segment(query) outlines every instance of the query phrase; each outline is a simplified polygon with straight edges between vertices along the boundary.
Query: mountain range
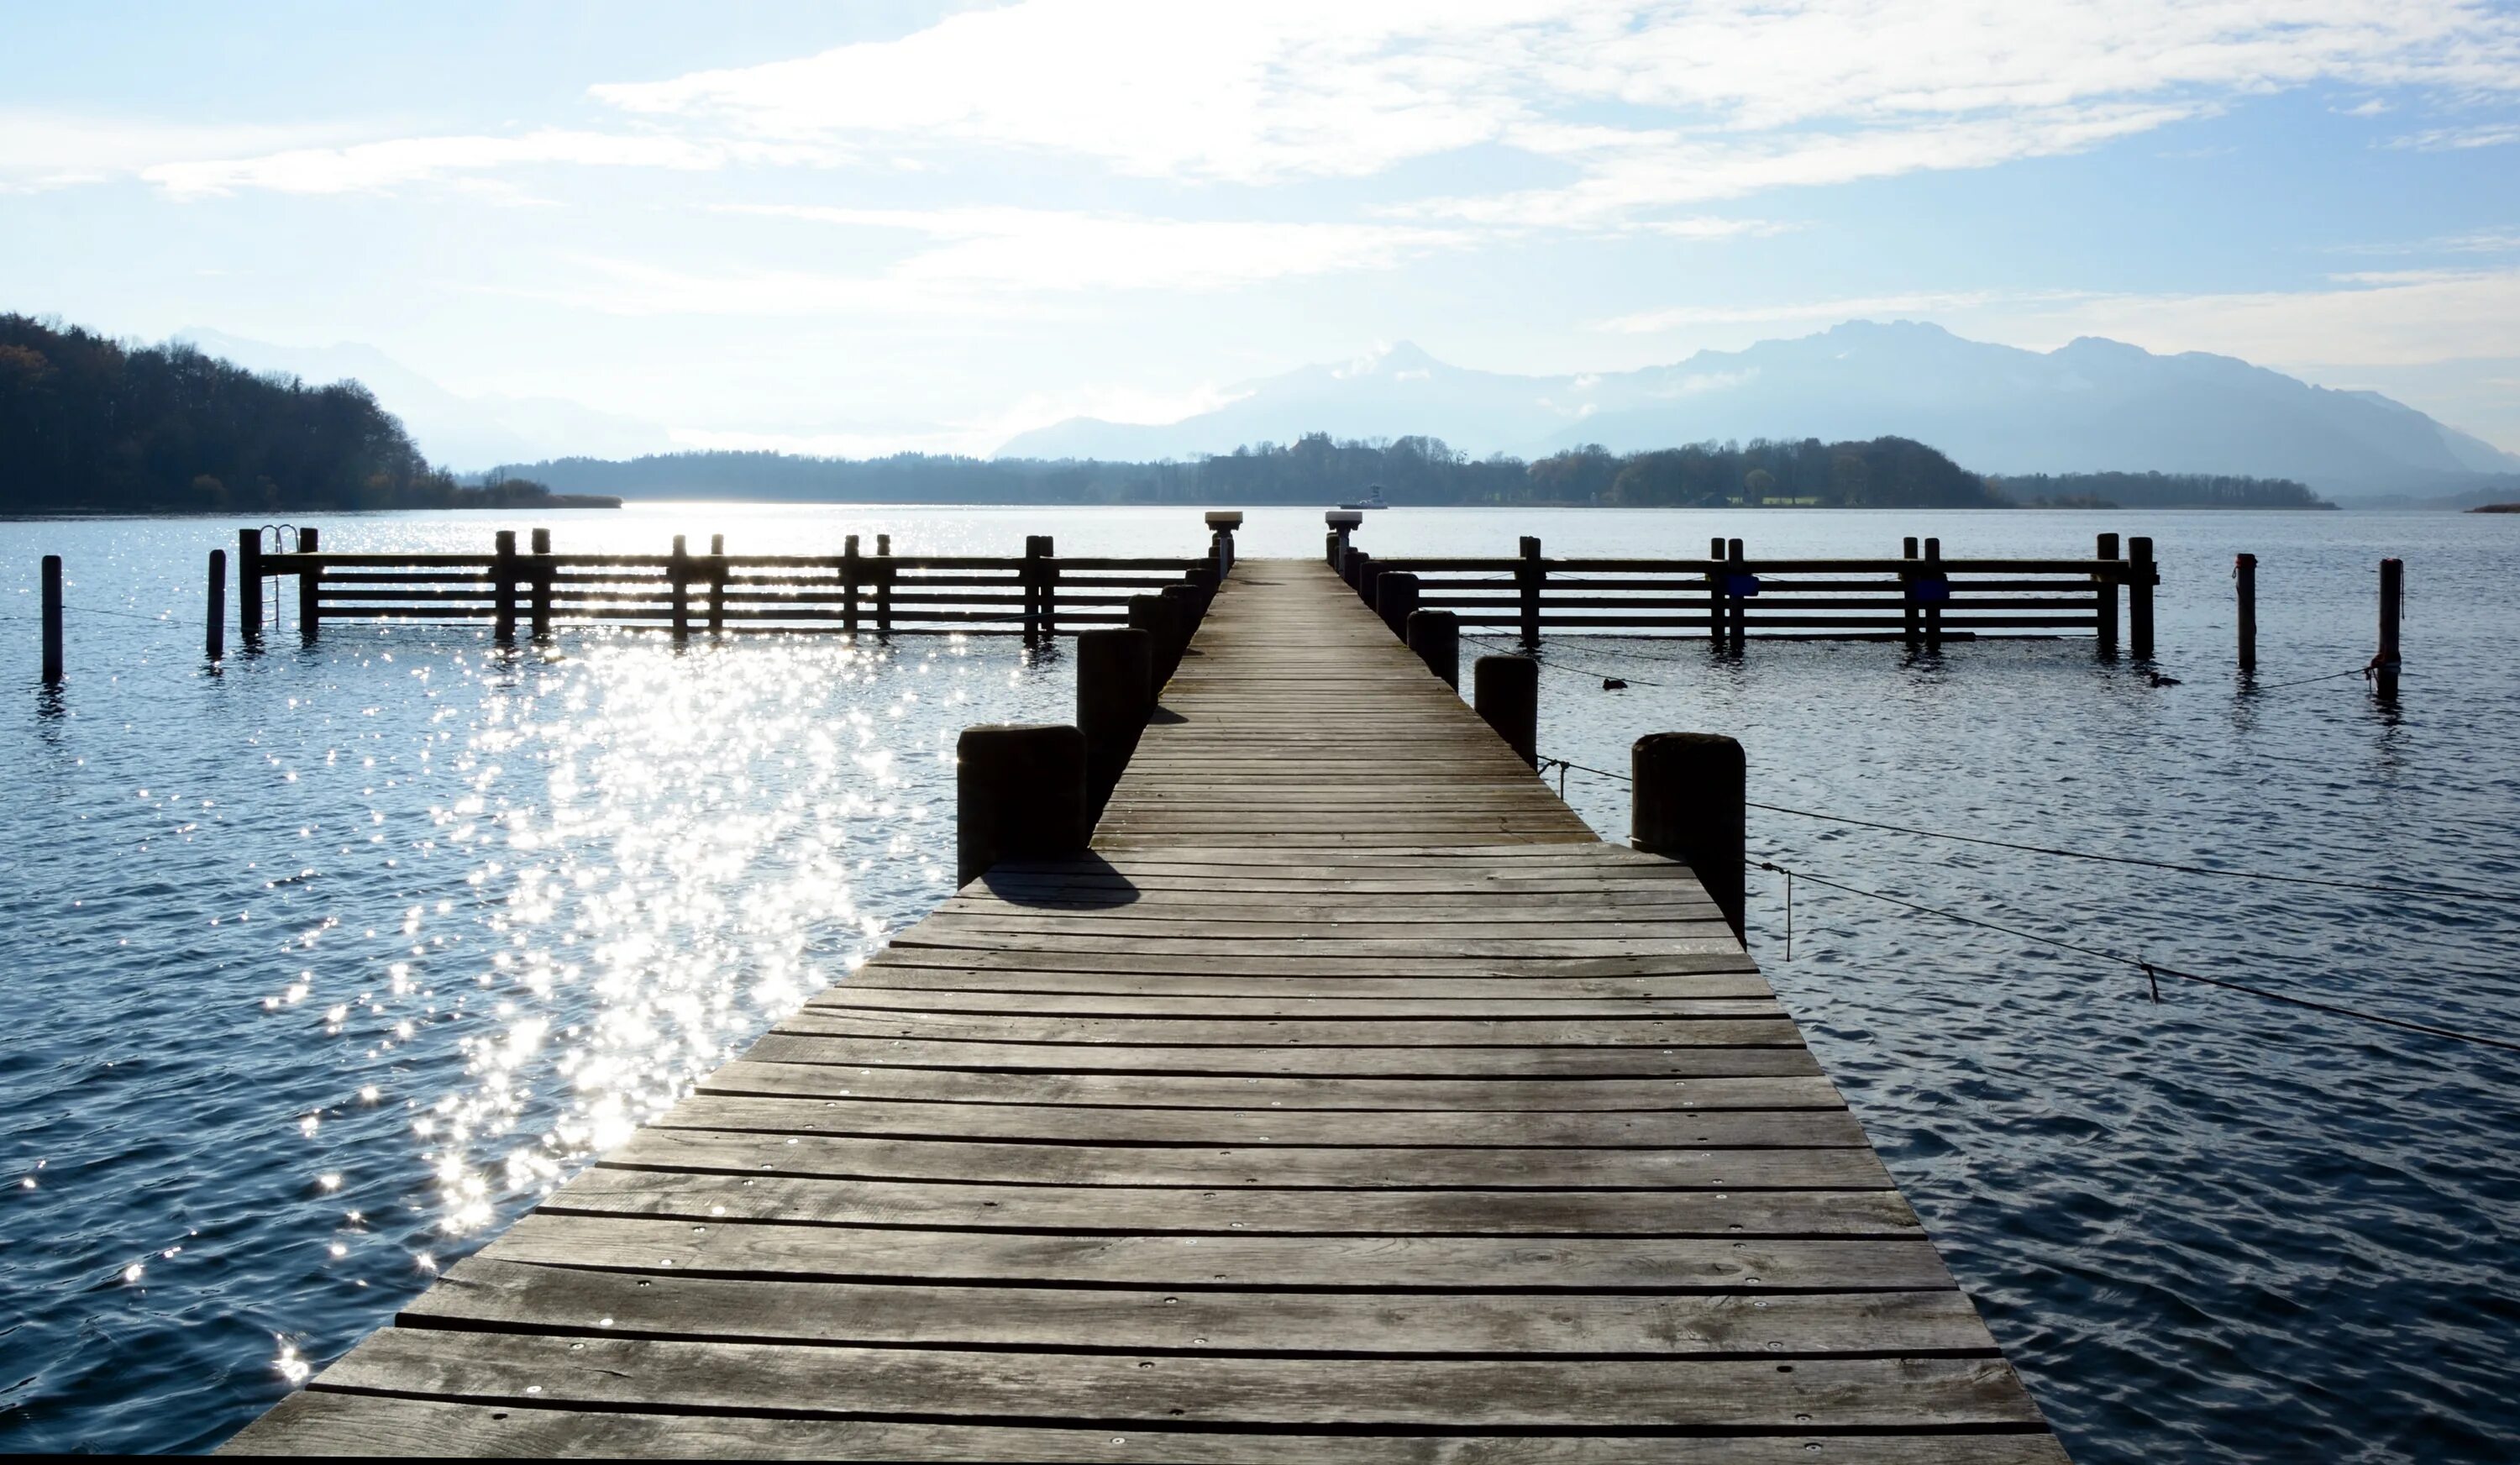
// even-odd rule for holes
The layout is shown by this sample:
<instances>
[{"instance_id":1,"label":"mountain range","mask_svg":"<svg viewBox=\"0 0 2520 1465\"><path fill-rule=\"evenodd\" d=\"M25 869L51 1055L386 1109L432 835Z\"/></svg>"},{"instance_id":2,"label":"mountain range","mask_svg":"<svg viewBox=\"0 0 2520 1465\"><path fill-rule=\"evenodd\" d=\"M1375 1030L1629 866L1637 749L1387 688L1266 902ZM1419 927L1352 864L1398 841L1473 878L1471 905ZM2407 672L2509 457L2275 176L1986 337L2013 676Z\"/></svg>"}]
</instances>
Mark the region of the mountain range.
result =
<instances>
[{"instance_id":1,"label":"mountain range","mask_svg":"<svg viewBox=\"0 0 2520 1465\"><path fill-rule=\"evenodd\" d=\"M1854 322L1800 338L1764 341L1740 351L1702 351L1677 364L1610 374L1543 377L1482 372L1452 366L1406 342L1342 365L1307 367L1237 385L1223 407L1166 424L1138 424L1075 419L1015 436L999 448L1000 457L1134 461L1194 457L1324 430L1338 438L1424 434L1470 453L1535 458L1589 443L1625 453L1711 440L1908 437L1931 444L1973 470L1993 474L2154 470L2289 478L2350 497L2456 495L2520 472L2520 458L2375 392L2328 389L2230 357L2197 353L2162 355L2101 337L2082 337L2048 353L1968 340L1931 324Z\"/></svg>"},{"instance_id":2,"label":"mountain range","mask_svg":"<svg viewBox=\"0 0 2520 1465\"><path fill-rule=\"evenodd\" d=\"M316 385L353 378L367 387L431 461L465 470L570 455L621 458L674 451L670 434L662 427L558 397L518 397L495 394L462 396L370 345L348 342L317 347L277 345L201 327L179 331L171 339L256 372L291 374Z\"/></svg>"}]
</instances>

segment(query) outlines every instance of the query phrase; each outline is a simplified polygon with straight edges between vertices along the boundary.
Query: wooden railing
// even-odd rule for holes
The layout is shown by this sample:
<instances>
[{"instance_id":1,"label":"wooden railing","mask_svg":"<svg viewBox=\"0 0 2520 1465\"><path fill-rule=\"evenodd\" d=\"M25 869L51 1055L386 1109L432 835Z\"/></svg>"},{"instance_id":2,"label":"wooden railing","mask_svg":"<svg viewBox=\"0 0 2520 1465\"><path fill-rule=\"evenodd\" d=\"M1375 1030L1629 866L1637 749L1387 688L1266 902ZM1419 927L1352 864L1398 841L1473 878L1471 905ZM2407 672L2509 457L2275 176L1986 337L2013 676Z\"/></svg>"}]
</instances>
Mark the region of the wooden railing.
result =
<instances>
[{"instance_id":1,"label":"wooden railing","mask_svg":"<svg viewBox=\"0 0 2520 1465\"><path fill-rule=\"evenodd\" d=\"M1201 557L1058 557L1049 536L1028 536L1022 556L893 555L886 535L868 555L851 534L838 555L732 555L716 536L707 555L692 555L680 535L666 555L556 555L545 530L534 530L529 553L518 553L514 532L500 531L489 555L323 552L316 529L300 529L295 553L263 551L253 530L240 532L240 629L249 640L262 632L263 599L243 591L267 577L295 576L298 631L312 640L326 623L370 620L490 625L498 640L548 635L558 621L668 630L674 634L780 631L855 633L940 632L1017 634L1032 642L1087 628L1130 625L1132 599L1183 585L1213 585L1230 535L1218 535Z\"/></svg>"},{"instance_id":2,"label":"wooden railing","mask_svg":"<svg viewBox=\"0 0 2520 1465\"><path fill-rule=\"evenodd\" d=\"M1333 531L1326 548L1331 563L1397 630L1414 609L1449 611L1462 632L1510 631L1527 646L1537 646L1544 633L1673 635L1696 632L1721 643L1762 638L1903 641L1923 645L1992 637L2092 636L2110 650L2118 644L2120 587L2124 587L2134 655L2151 655L2153 592L2160 580L2149 538L2132 538L2122 557L2116 535L2100 535L2093 558L1943 558L1938 539L1907 539L1900 558L1746 557L1740 540L1715 541L1706 559L1543 557L1537 538L1523 538L1515 558L1372 556Z\"/></svg>"}]
</instances>

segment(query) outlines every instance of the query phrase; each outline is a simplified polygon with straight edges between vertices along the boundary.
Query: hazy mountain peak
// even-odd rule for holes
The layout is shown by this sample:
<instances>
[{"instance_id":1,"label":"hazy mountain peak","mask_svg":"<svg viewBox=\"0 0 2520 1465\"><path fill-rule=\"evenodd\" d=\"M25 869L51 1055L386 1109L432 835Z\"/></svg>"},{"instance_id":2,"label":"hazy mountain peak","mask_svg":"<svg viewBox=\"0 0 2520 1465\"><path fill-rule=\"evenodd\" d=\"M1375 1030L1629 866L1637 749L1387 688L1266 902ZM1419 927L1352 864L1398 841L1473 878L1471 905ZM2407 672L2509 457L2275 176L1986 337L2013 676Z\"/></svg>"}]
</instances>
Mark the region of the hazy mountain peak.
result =
<instances>
[{"instance_id":1,"label":"hazy mountain peak","mask_svg":"<svg viewBox=\"0 0 2520 1465\"><path fill-rule=\"evenodd\" d=\"M1934 445L1970 469L1991 474L2151 470L2292 477L2319 489L2368 493L2454 493L2472 473L2520 471L2520 456L2504 453L2385 396L2330 391L2234 358L2202 353L2164 354L2092 334L2046 353L1970 340L1930 322L1852 320L1801 337L1761 341L1737 352L1701 351L1679 363L1622 373L1542 377L1474 371L1446 364L1409 341L1383 346L1340 368L1309 368L1243 384L1244 395L1221 409L1164 425L1117 424L1078 419L1010 439L1001 456L1128 459L1192 457L1321 431L1357 439L1427 434L1468 453L1536 456L1590 442L1624 453L1712 440L1909 437Z\"/></svg>"}]
</instances>

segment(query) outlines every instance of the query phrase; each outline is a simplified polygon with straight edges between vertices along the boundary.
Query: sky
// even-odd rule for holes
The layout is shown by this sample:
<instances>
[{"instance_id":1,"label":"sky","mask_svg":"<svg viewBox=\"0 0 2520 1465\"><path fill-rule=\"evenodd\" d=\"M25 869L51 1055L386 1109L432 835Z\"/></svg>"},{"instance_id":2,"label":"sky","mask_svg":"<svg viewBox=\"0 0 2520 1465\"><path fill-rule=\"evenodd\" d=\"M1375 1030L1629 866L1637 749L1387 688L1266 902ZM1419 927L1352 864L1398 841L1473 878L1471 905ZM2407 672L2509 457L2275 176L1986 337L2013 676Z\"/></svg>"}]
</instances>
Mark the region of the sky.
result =
<instances>
[{"instance_id":1,"label":"sky","mask_svg":"<svg viewBox=\"0 0 2520 1465\"><path fill-rule=\"evenodd\" d=\"M1971 337L2048 350L2081 334L2238 356L2330 385L2375 388L2520 451L2520 5L2433 0L1771 0L1758 4L1540 0L1020 0L989 5L746 3L139 4L0 0L0 307L152 341L193 327L287 345L370 344L458 393L562 397L658 426L686 445L861 454L908 448L986 452L1012 433L1076 415L1167 422L1226 399L1235 382L1406 340L1462 367L1545 374L1634 369L1862 318L1929 320Z\"/></svg>"}]
</instances>

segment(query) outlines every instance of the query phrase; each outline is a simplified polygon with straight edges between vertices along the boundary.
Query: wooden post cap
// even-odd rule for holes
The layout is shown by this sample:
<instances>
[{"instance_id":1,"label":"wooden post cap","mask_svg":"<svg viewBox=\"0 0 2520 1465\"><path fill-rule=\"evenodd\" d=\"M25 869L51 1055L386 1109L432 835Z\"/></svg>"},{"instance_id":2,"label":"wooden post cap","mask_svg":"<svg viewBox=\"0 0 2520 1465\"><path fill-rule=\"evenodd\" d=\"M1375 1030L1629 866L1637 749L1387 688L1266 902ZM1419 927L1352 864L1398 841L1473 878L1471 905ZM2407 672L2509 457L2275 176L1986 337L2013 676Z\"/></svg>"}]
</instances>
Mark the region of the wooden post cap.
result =
<instances>
[{"instance_id":1,"label":"wooden post cap","mask_svg":"<svg viewBox=\"0 0 2520 1465\"><path fill-rule=\"evenodd\" d=\"M1336 530L1347 530L1356 528L1362 525L1364 518L1363 511L1341 510L1334 510L1325 512L1325 522L1330 528Z\"/></svg>"},{"instance_id":2,"label":"wooden post cap","mask_svg":"<svg viewBox=\"0 0 2520 1465\"><path fill-rule=\"evenodd\" d=\"M1074 726L987 725L966 728L957 743L957 885L967 884L1005 860L1055 858L1075 854L1087 845L1091 826L1087 809L1085 737Z\"/></svg>"},{"instance_id":3,"label":"wooden post cap","mask_svg":"<svg viewBox=\"0 0 2520 1465\"><path fill-rule=\"evenodd\" d=\"M1210 511L1205 513L1204 518L1205 524L1212 529L1220 529L1230 531L1240 528L1244 517L1243 512L1237 511Z\"/></svg>"}]
</instances>

